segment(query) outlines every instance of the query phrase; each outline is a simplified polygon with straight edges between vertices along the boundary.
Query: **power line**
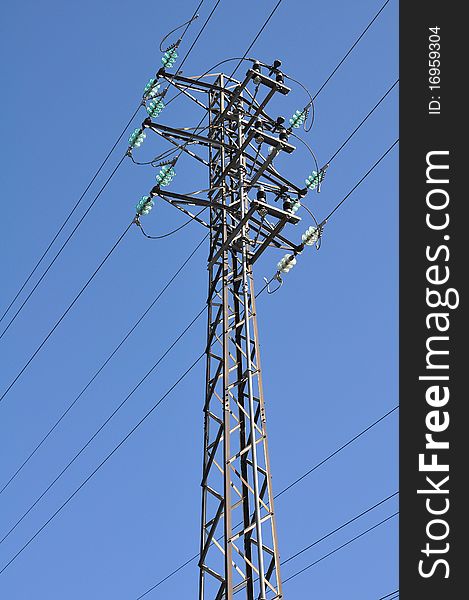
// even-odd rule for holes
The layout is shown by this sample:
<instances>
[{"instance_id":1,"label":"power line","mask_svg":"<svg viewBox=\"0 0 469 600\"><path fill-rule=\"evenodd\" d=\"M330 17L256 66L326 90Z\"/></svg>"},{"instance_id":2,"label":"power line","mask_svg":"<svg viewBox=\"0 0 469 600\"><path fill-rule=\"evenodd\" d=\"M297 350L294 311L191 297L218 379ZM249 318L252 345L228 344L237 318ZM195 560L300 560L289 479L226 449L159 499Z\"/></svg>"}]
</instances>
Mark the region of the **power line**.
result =
<instances>
[{"instance_id":1,"label":"power line","mask_svg":"<svg viewBox=\"0 0 469 600\"><path fill-rule=\"evenodd\" d=\"M230 76L232 78L239 66L245 59L247 55L250 50L254 45L268 24L283 0L278 0L276 5L268 16L260 29L245 52L242 58L240 58L238 64L233 71ZM178 160L184 151L185 148L189 142L185 142L181 147L181 150L177 156L176 161ZM201 125L203 121L208 115L204 114L199 122L194 129L197 130ZM176 95L167 102L166 105L173 101L183 93L180 90ZM218 5L218 1L214 8L215 9ZM199 80L202 76L198 78ZM209 16L214 12L212 12Z\"/></svg>"},{"instance_id":2,"label":"power line","mask_svg":"<svg viewBox=\"0 0 469 600\"><path fill-rule=\"evenodd\" d=\"M233 77L235 73L241 64L246 58L247 55L258 39L268 24L283 0L279 0L276 5L271 12L264 22L262 26L241 58L227 59L219 62L204 73L200 76L195 79L195 81L199 81L202 77L218 66L222 64L231 60L237 60L239 61L237 65L229 77ZM165 104L168 105L178 97L184 93L180 91ZM205 114L204 116L197 127L200 125L205 117ZM215 7L217 7L219 2L218 1Z\"/></svg>"},{"instance_id":3,"label":"power line","mask_svg":"<svg viewBox=\"0 0 469 600\"><path fill-rule=\"evenodd\" d=\"M199 359L200 361L201 356ZM280 3L281 2L277 3L280 4ZM277 6L278 6L278 5L277 4ZM7 564L7 566L8 566L8 565Z\"/></svg>"},{"instance_id":4,"label":"power line","mask_svg":"<svg viewBox=\"0 0 469 600\"><path fill-rule=\"evenodd\" d=\"M266 25L269 21L275 11L277 7L272 11L272 13L271 14L264 24L264 25L252 43L250 47L252 47L252 46L258 38L260 34L264 29ZM23 516L20 520L5 537L7 537L19 523L25 517L27 513L29 513L32 508L32 506ZM8 393L9 390L14 383L15 383L16 379L15 380L6 391L2 397L0 397L0 401L2 400L6 393ZM210 14L209 16L210 18L216 8L218 6L219 2L217 2L214 7L214 8ZM33 507L38 502L40 498L34 503ZM31 361L34 357L36 355L33 355L33 357L29 360ZM39 351L40 347L36 352L35 354ZM197 316L199 316L203 313L201 313ZM281 3L279 2L277 6ZM70 306L68 310L72 307ZM65 470L69 467L67 466ZM75 302L77 298L76 298L74 302ZM56 327L58 324L57 322ZM40 346L42 347L43 344ZM46 490L47 491L43 493L45 493L48 491ZM43 343L45 343L46 339L45 341ZM198 37L200 37L199 35ZM63 316L65 316L64 314ZM48 489L50 489L49 487ZM248 50L249 52L249 49ZM186 57L187 59L187 56ZM179 228L178 229L179 231ZM21 376L21 373L20 374ZM55 429L55 426L54 427ZM34 452L33 453L34 455ZM8 486L8 483L7 484Z\"/></svg>"},{"instance_id":5,"label":"power line","mask_svg":"<svg viewBox=\"0 0 469 600\"><path fill-rule=\"evenodd\" d=\"M329 159L326 164L330 164L341 151L350 141L376 110L399 82L398 78L390 87L380 99L367 114L356 127L346 139L339 147ZM316 157L310 146L300 137L292 132L293 136L304 144L312 155L315 162L318 170L317 161Z\"/></svg>"},{"instance_id":6,"label":"power line","mask_svg":"<svg viewBox=\"0 0 469 600\"><path fill-rule=\"evenodd\" d=\"M206 207L201 210L178 227L164 234L159 235L155 236L156 235L150 235L146 233L141 224L140 221L137 224L141 232L147 239L154 240L158 240L163 239L169 237L178 232L184 228L191 223L206 210Z\"/></svg>"},{"instance_id":7,"label":"power line","mask_svg":"<svg viewBox=\"0 0 469 600\"><path fill-rule=\"evenodd\" d=\"M3 331L0 335L0 339L3 337L15 320L49 271L68 243L101 195L104 190L119 168L126 156L124 155L113 170L100 190L96 195L92 202L67 238L34 286L24 300Z\"/></svg>"},{"instance_id":8,"label":"power line","mask_svg":"<svg viewBox=\"0 0 469 600\"><path fill-rule=\"evenodd\" d=\"M233 77L239 67L243 61L247 56L249 52L257 41L260 36L281 4L283 0L279 0L275 6L254 38L242 57L239 61L237 65L229 77Z\"/></svg>"},{"instance_id":9,"label":"power line","mask_svg":"<svg viewBox=\"0 0 469 600\"><path fill-rule=\"evenodd\" d=\"M336 206L329 214L329 215L322 220L322 224L329 220L330 218L338 209L352 194L363 182L373 171L381 162L394 147L398 143L399 139L397 139L384 153L365 174L355 185L348 193ZM276 274L269 280L268 280L256 295L256 299L266 290L272 281L276 278Z\"/></svg>"},{"instance_id":10,"label":"power line","mask_svg":"<svg viewBox=\"0 0 469 600\"><path fill-rule=\"evenodd\" d=\"M179 567L176 571L177 573L177 570L181 570L180 569ZM169 578L167 577L164 579L166 580ZM146 595L147 592L146 591L144 595ZM151 588L154 589L154 588L155 587ZM190 562L190 561L189 560L189 562ZM186 564L187 564L187 563L186 562ZM142 597L142 596L141 595L141 597Z\"/></svg>"},{"instance_id":11,"label":"power line","mask_svg":"<svg viewBox=\"0 0 469 600\"><path fill-rule=\"evenodd\" d=\"M380 597L378 600L385 600L389 598L391 596L395 597L394 596L399 593L399 589L398 589L385 595Z\"/></svg>"},{"instance_id":12,"label":"power line","mask_svg":"<svg viewBox=\"0 0 469 600\"><path fill-rule=\"evenodd\" d=\"M169 353L185 335L197 321L204 312L206 307L204 306L201 310L186 327L183 331L165 351L155 363L139 381L129 393L99 427L95 432L75 455L49 485L23 514L3 537L0 541L1 545L9 536L31 511L72 465L99 434L126 403L144 382L154 371Z\"/></svg>"},{"instance_id":13,"label":"power line","mask_svg":"<svg viewBox=\"0 0 469 600\"><path fill-rule=\"evenodd\" d=\"M313 99L314 101L317 97L347 58L363 37L376 20L387 5L390 0L386 0L386 1L377 13L369 23L357 39L349 49L341 60L316 93Z\"/></svg>"},{"instance_id":14,"label":"power line","mask_svg":"<svg viewBox=\"0 0 469 600\"><path fill-rule=\"evenodd\" d=\"M37 288L51 267L82 222L97 200L100 195L123 161L126 155L124 155L119 162L102 188L69 236L60 249L48 267L25 300L0 336L1 339L31 296ZM33 359L53 332L60 322L64 317L66 313L61 317L52 330L17 376L0 398L0 403L5 396ZM66 312L71 308L78 298L77 296ZM79 295L85 290L83 288ZM194 47L193 43L190 50ZM189 55L188 51L185 58ZM87 281L86 288L89 282Z\"/></svg>"},{"instance_id":15,"label":"power line","mask_svg":"<svg viewBox=\"0 0 469 600\"><path fill-rule=\"evenodd\" d=\"M180 43L185 35L191 24L199 17L198 12L200 8L203 4L205 0L200 0L200 1L192 16L189 20L178 26L165 35L163 39L160 41L159 48L160 52L165 52L165 47L169 49ZM185 28L182 34L175 44L172 44L168 47L164 46L164 42L174 33L185 26Z\"/></svg>"},{"instance_id":16,"label":"power line","mask_svg":"<svg viewBox=\"0 0 469 600\"><path fill-rule=\"evenodd\" d=\"M399 514L399 511L396 512L364 531L359 534L333 550L316 560L287 578L283 580L284 584L292 579L296 577L325 559L341 550L355 541L360 538L379 527L393 518Z\"/></svg>"},{"instance_id":17,"label":"power line","mask_svg":"<svg viewBox=\"0 0 469 600\"><path fill-rule=\"evenodd\" d=\"M172 276L159 292L151 303L118 344L107 358L101 365L77 396L37 445L0 490L1 495L4 491L19 474L49 437L98 376L138 326L141 322L183 270L198 250L206 240L209 234L207 234L196 246L191 252Z\"/></svg>"},{"instance_id":18,"label":"power line","mask_svg":"<svg viewBox=\"0 0 469 600\"><path fill-rule=\"evenodd\" d=\"M350 196L361 184L391 151L396 145L400 141L397 139L383 154L365 174L355 185L347 194L336 206L328 215L323 221L323 223L329 220L330 218L338 209Z\"/></svg>"},{"instance_id":19,"label":"power line","mask_svg":"<svg viewBox=\"0 0 469 600\"><path fill-rule=\"evenodd\" d=\"M67 308L62 315L37 348L0 397L0 402L2 401L24 372L63 320L98 273L108 259L120 243L134 222L131 222L117 240L96 269Z\"/></svg>"},{"instance_id":20,"label":"power line","mask_svg":"<svg viewBox=\"0 0 469 600\"><path fill-rule=\"evenodd\" d=\"M321 461L278 493L275 497L278 497L282 495L313 472L354 442L381 422L397 410L398 410L399 406L395 406L390 410L376 420L370 425L358 433Z\"/></svg>"},{"instance_id":21,"label":"power line","mask_svg":"<svg viewBox=\"0 0 469 600\"><path fill-rule=\"evenodd\" d=\"M201 360L205 355L204 351L191 365L153 406L115 447L80 485L62 504L53 514L29 539L20 549L3 567L0 571L0 576L32 542L79 492L88 482L114 454L131 436L177 386Z\"/></svg>"},{"instance_id":22,"label":"power line","mask_svg":"<svg viewBox=\"0 0 469 600\"><path fill-rule=\"evenodd\" d=\"M82 194L60 227L43 253L30 273L27 277L10 303L3 313L0 319L0 323L2 321L40 265L54 243L72 216L86 194L98 176L130 125L137 114L142 104L140 103L108 153Z\"/></svg>"},{"instance_id":23,"label":"power line","mask_svg":"<svg viewBox=\"0 0 469 600\"><path fill-rule=\"evenodd\" d=\"M375 16L339 63L331 73L313 98L305 87L290 76L287 77L299 84L309 93L312 103L314 101L328 82L334 75L356 46L374 22L390 0L387 0L380 10ZM233 77L235 73L243 61L246 60L247 55L252 48L275 13L283 0L279 0L269 15L261 28L242 57L238 59L227 59L218 63L194 81L197 81L211 70L221 64L230 60L237 60L239 61L229 77ZM180 91L165 104L167 105L181 95L184 92Z\"/></svg>"},{"instance_id":24,"label":"power line","mask_svg":"<svg viewBox=\"0 0 469 600\"><path fill-rule=\"evenodd\" d=\"M217 0L211 11L202 26L198 34L194 40L192 44L179 66L178 71L181 71L182 67L186 61L190 53L210 21L214 13L221 1L222 0ZM166 107L184 92L180 91L174 95L175 96L170 99L166 102ZM169 87L169 84L166 89L166 91Z\"/></svg>"},{"instance_id":25,"label":"power line","mask_svg":"<svg viewBox=\"0 0 469 600\"><path fill-rule=\"evenodd\" d=\"M339 531L360 518L386 502L397 495L399 492L397 491L383 499L372 506L368 508L339 526L300 550L283 561L281 564L286 564L300 555L313 547Z\"/></svg>"},{"instance_id":26,"label":"power line","mask_svg":"<svg viewBox=\"0 0 469 600\"><path fill-rule=\"evenodd\" d=\"M172 577L200 556L198 553L192 557L175 569L156 584L139 596L136 600L140 600L146 596L157 587Z\"/></svg>"},{"instance_id":27,"label":"power line","mask_svg":"<svg viewBox=\"0 0 469 600\"><path fill-rule=\"evenodd\" d=\"M383 499L360 513L347 521L316 540L281 562L281 565L284 565L292 560L293 560L316 545L343 529L347 526L386 502L397 495L399 492L397 491ZM289 580L287 578L284 582Z\"/></svg>"},{"instance_id":28,"label":"power line","mask_svg":"<svg viewBox=\"0 0 469 600\"><path fill-rule=\"evenodd\" d=\"M142 102L140 102L137 108L114 144L108 154L68 216L53 238L35 266L5 311L0 319L0 323L8 312L41 263L77 208L115 149L140 109ZM121 159L99 192L78 223L64 243L54 258L33 288L0 336L1 339L47 274L50 269L98 199L124 160L127 154L125 154ZM186 61L216 8L221 0L218 0L214 8L197 36L189 49L185 55L181 65ZM194 17L204 0L202 0L198 6L181 37L182 40L194 18Z\"/></svg>"},{"instance_id":29,"label":"power line","mask_svg":"<svg viewBox=\"0 0 469 600\"><path fill-rule=\"evenodd\" d=\"M278 498L300 482L317 469L323 465L343 450L397 410L400 407L396 406L394 408L387 412L353 437L325 458L311 468L305 473L283 489L274 496L274 500ZM186 566L195 560L199 557L199 552L185 562L178 566L170 573L160 580L136 599L136 600L140 600L180 571Z\"/></svg>"},{"instance_id":30,"label":"power line","mask_svg":"<svg viewBox=\"0 0 469 600\"><path fill-rule=\"evenodd\" d=\"M247 53L246 52L246 54L247 54ZM259 543L259 545L260 545L260 544ZM153 587L153 589L154 589L154 588Z\"/></svg>"},{"instance_id":31,"label":"power line","mask_svg":"<svg viewBox=\"0 0 469 600\"><path fill-rule=\"evenodd\" d=\"M222 0L217 0L211 11L191 45L179 66L179 70L181 69L197 42L200 37L210 21L214 13L221 1ZM202 3L202 1L196 11L197 12L200 7Z\"/></svg>"},{"instance_id":32,"label":"power line","mask_svg":"<svg viewBox=\"0 0 469 600\"><path fill-rule=\"evenodd\" d=\"M348 137L343 143L335 152L326 163L330 164L334 159L347 144L369 118L385 99L399 82L398 78L380 99L362 120L359 124Z\"/></svg>"}]
</instances>

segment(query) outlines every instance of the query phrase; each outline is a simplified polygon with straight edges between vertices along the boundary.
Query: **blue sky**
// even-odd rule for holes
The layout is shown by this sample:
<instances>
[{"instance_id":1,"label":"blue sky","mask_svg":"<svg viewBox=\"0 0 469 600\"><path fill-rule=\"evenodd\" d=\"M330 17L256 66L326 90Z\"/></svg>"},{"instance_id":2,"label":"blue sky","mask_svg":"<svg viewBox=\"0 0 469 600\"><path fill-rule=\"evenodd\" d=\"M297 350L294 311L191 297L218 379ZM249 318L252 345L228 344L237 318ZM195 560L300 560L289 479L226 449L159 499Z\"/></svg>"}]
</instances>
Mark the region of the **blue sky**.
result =
<instances>
[{"instance_id":1,"label":"blue sky","mask_svg":"<svg viewBox=\"0 0 469 600\"><path fill-rule=\"evenodd\" d=\"M64 219L138 103L144 84L160 65L159 39L191 15L197 2L182 0L167 5L85 1L8 3L0 25L2 60L2 182L3 200L1 281L2 313ZM260 297L258 307L274 491L279 491L397 404L397 218L397 153L395 149L328 222L320 252L306 250L278 293ZM0 595L7 600L103 599L132 600L198 551L204 368L200 364L0 577ZM148 241L133 228L0 406L0 484L5 482L73 399L205 233L196 223L163 241ZM206 297L206 247L202 248L25 469L0 496L1 538L199 311ZM276 509L282 560L397 490L397 412L278 499ZM134 166L127 159L44 281L0 342L2 392L8 385L131 220L136 201L154 185L152 168ZM285 0L250 54L266 62L280 58L286 71L315 92L382 4L374 0L317 2ZM324 163L396 79L398 66L397 2L392 1L316 100L316 122L305 138ZM203 350L206 324L202 318L69 470L0 547L0 570ZM392 520L285 584L285 598L375 600L397 588L397 519ZM321 194L307 196L308 205L321 219L333 208L397 137L397 93L395 89L330 166ZM275 2L222 2L184 67L185 74L198 75L221 59L242 55ZM285 565L284 579L397 510L395 498ZM146 598L196 597L197 565L192 563ZM171 190L184 192L206 186L207 174L188 160L181 160ZM190 102L179 98L159 118L172 126L195 126L201 115ZM172 207L158 206L143 222L149 233L161 234L183 222ZM300 181L312 170L310 157L301 146L277 165L293 180ZM71 222L75 223L126 149L127 134ZM277 99L273 110L288 116L306 103L303 91L294 88L290 95ZM272 274L280 255L268 252L256 266L257 289ZM149 135L138 156L147 160L166 148ZM180 53L186 50L214 3L207 0Z\"/></svg>"}]
</instances>

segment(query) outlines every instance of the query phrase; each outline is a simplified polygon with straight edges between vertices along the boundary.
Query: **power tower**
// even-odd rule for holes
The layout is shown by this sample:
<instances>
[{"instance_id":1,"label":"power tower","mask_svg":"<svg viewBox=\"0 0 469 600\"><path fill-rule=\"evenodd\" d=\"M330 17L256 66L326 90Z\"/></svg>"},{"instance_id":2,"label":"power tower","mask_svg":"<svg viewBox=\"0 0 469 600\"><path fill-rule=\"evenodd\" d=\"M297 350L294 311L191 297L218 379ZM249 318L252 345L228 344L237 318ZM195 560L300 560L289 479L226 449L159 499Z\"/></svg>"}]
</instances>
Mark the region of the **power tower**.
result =
<instances>
[{"instance_id":1,"label":"power tower","mask_svg":"<svg viewBox=\"0 0 469 600\"><path fill-rule=\"evenodd\" d=\"M206 356L206 383L204 407L204 440L202 486L202 511L199 568L199 600L232 600L237 593L248 600L283 599L266 424L253 274L253 265L269 247L288 251L278 265L276 277L290 269L304 244L291 242L283 232L286 225L299 223L296 213L308 188L300 188L280 174L274 166L274 160L281 152L290 153L296 149L289 141L291 129L304 121L308 109L296 112L287 130L284 117L271 118L265 111L274 94L287 95L290 90L285 84L278 60L271 67L255 61L242 82L220 73L190 79L179 74L170 75L163 68L158 75L206 110L209 121L208 127L193 130L172 128L147 119L142 126L155 132L206 166L209 172L209 188L206 198L193 194L181 194L162 189L173 177L175 160L162 166L157 185L142 201L148 204L155 195L162 198L206 226L211 233L208 260L208 314ZM208 208L210 216L206 221L190 211L192 206ZM195 150L199 147L207 148L206 159ZM316 230L308 239L318 240ZM316 185L321 178L318 170Z\"/></svg>"}]
</instances>

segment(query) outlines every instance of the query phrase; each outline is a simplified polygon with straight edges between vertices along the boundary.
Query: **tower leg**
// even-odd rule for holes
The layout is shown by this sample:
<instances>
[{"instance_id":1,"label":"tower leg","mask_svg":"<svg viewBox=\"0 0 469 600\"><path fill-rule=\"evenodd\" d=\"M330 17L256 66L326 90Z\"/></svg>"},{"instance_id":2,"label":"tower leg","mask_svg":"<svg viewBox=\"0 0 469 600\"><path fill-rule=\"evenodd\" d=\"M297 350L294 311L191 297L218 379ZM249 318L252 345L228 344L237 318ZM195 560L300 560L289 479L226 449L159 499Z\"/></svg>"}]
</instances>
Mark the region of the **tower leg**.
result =
<instances>
[{"instance_id":1,"label":"tower leg","mask_svg":"<svg viewBox=\"0 0 469 600\"><path fill-rule=\"evenodd\" d=\"M199 600L231 600L236 592L248 600L273 600L282 598L276 528L274 513L259 354L258 332L252 272L247 241L247 222L244 217L249 207L244 187L245 164L243 158L244 136L240 112L234 117L211 126L225 105L224 77L220 76L216 88L210 92L210 138L218 143L210 148L210 187L218 205L212 206L210 219L211 239L209 259L208 321L206 393L204 408L204 455L202 485L202 519L200 557ZM237 227L240 231L233 240L230 235ZM230 209L233 205L241 208L235 214ZM226 165L231 165L226 173Z\"/></svg>"}]
</instances>

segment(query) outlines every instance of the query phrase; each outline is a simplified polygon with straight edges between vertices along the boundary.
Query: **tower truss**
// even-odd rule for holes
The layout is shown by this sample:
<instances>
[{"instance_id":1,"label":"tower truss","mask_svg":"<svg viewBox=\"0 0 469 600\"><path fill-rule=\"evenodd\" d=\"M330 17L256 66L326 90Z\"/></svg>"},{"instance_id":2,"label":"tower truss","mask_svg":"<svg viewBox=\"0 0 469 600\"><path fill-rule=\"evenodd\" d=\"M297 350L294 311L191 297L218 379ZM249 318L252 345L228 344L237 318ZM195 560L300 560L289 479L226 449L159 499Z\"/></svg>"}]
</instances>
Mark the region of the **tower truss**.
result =
<instances>
[{"instance_id":1,"label":"tower truss","mask_svg":"<svg viewBox=\"0 0 469 600\"><path fill-rule=\"evenodd\" d=\"M162 190L160 184L154 187L150 196L159 196L209 229L210 241L208 260L208 308L205 398L203 408L204 419L201 532L199 566L199 600L232 600L236 594L247 600L278 600L283 598L266 423L253 272L253 266L262 254L270 247L289 251L292 259L302 247L290 241L283 232L287 224L296 225L301 219L295 214L307 189L298 187L278 172L273 163L280 153L291 153L296 149L289 141L291 129L285 129L283 117L271 118L265 110L275 94L285 95L290 92L277 65L266 69L255 62L241 82L221 73L203 78L188 78L178 74L161 73L164 78L208 113L208 127L194 130L172 128L146 119L144 125L207 167L209 172L209 189L207 197ZM208 208L210 215L206 220L191 211L194 206ZM199 154L201 148L206 150L206 155Z\"/></svg>"}]
</instances>

